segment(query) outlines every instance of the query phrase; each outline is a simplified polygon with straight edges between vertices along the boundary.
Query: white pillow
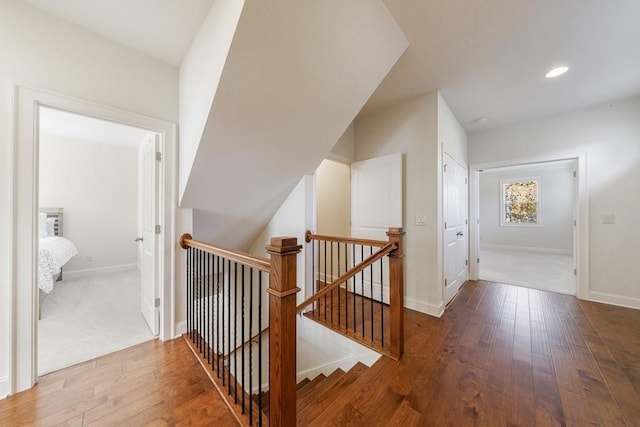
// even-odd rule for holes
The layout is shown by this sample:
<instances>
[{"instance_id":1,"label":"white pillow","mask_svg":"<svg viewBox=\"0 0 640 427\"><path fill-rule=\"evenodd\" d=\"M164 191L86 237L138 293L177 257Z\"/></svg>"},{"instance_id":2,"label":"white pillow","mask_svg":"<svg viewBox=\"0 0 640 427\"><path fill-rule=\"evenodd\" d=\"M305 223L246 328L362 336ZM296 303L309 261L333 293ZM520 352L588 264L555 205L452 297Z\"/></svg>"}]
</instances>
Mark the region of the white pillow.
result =
<instances>
[{"instance_id":1,"label":"white pillow","mask_svg":"<svg viewBox=\"0 0 640 427\"><path fill-rule=\"evenodd\" d=\"M55 236L55 226L56 218L47 218L46 223L46 237Z\"/></svg>"},{"instance_id":2,"label":"white pillow","mask_svg":"<svg viewBox=\"0 0 640 427\"><path fill-rule=\"evenodd\" d=\"M47 214L45 213L39 213L38 220L38 234L39 238L47 237Z\"/></svg>"}]
</instances>

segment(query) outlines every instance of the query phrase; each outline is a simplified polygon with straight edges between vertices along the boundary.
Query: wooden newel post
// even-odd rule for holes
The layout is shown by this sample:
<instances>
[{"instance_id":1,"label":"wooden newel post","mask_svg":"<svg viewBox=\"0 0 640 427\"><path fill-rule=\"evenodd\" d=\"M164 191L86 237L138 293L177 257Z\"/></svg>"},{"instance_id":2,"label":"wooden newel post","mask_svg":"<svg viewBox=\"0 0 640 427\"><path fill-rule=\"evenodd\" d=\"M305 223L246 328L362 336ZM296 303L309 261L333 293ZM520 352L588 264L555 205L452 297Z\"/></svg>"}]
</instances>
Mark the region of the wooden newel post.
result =
<instances>
[{"instance_id":1,"label":"wooden newel post","mask_svg":"<svg viewBox=\"0 0 640 427\"><path fill-rule=\"evenodd\" d=\"M296 322L296 294L301 290L296 286L297 274L297 255L303 247L297 244L297 239L292 237L271 238L270 245L266 247L271 259L270 287L266 290L270 294L269 315L269 352L270 356L269 389L270 402L269 419L270 426L296 426L296 341L297 337Z\"/></svg>"},{"instance_id":2,"label":"wooden newel post","mask_svg":"<svg viewBox=\"0 0 640 427\"><path fill-rule=\"evenodd\" d=\"M404 271L403 267L404 261L404 253L403 242L405 233L401 227L395 228L388 228L387 236L390 242L395 244L397 248L388 255L389 259L390 300L391 323L390 344L390 351L393 357L399 359L404 350Z\"/></svg>"}]
</instances>

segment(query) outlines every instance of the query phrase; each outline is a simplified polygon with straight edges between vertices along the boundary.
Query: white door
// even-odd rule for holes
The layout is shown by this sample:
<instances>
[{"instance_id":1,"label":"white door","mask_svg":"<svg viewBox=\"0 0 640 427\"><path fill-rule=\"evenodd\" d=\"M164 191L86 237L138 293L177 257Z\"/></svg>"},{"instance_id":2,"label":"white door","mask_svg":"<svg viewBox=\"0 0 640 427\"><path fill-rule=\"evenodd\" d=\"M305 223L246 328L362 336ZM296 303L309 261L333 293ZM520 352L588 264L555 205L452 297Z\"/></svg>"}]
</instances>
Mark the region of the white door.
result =
<instances>
[{"instance_id":1,"label":"white door","mask_svg":"<svg viewBox=\"0 0 640 427\"><path fill-rule=\"evenodd\" d=\"M150 134L145 141L142 150L141 201L142 199L141 232L142 243L141 264L142 285L141 296L141 312L153 334L158 334L160 318L159 303L159 279L158 275L159 235L156 231L156 227L159 223L158 218L158 201L157 192L159 180L159 170L156 155L159 143L157 134Z\"/></svg>"},{"instance_id":2,"label":"white door","mask_svg":"<svg viewBox=\"0 0 640 427\"><path fill-rule=\"evenodd\" d=\"M352 163L351 168L351 237L381 240L388 240L386 233L389 227L403 227L402 182L402 153ZM377 300L383 295L383 300L387 303L389 298L388 285L388 271L384 269L382 277L385 287L381 290L379 274L374 274L373 284L369 283L356 291ZM367 258L370 254L356 251L355 264L361 262L362 258Z\"/></svg>"},{"instance_id":3,"label":"white door","mask_svg":"<svg viewBox=\"0 0 640 427\"><path fill-rule=\"evenodd\" d=\"M444 303L449 303L457 293L462 285L468 278L468 263L467 186L467 175L466 168L457 163L448 153L444 153L443 165L443 209L444 231Z\"/></svg>"}]
</instances>

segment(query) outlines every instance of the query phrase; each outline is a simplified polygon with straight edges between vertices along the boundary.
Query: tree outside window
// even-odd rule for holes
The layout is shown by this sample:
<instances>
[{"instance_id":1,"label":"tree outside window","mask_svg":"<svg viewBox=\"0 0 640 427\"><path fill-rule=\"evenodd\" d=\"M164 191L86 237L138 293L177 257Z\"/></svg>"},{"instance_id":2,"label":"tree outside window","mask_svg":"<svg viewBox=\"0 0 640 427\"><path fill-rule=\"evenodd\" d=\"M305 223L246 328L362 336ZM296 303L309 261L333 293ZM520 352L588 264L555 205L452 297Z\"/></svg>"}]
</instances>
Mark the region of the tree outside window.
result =
<instances>
[{"instance_id":1,"label":"tree outside window","mask_svg":"<svg viewBox=\"0 0 640 427\"><path fill-rule=\"evenodd\" d=\"M501 180L501 226L541 226L541 221L539 176L532 178L524 178Z\"/></svg>"}]
</instances>

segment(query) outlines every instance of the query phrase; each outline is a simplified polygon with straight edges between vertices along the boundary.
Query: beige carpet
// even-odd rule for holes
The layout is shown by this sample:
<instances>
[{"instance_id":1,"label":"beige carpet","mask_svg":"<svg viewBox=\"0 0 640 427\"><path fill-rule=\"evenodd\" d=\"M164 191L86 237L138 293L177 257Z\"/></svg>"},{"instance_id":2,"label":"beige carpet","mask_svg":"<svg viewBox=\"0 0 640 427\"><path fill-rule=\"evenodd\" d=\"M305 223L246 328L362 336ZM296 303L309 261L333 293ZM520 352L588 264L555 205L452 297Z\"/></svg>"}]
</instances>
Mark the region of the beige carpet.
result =
<instances>
[{"instance_id":1,"label":"beige carpet","mask_svg":"<svg viewBox=\"0 0 640 427\"><path fill-rule=\"evenodd\" d=\"M42 307L42 318L38 323L38 374L41 375L110 353L154 338L140 312L140 276L138 271L130 271L61 281L55 283L54 289L45 300Z\"/></svg>"},{"instance_id":2,"label":"beige carpet","mask_svg":"<svg viewBox=\"0 0 640 427\"><path fill-rule=\"evenodd\" d=\"M518 250L510 250L490 248L480 248L480 262L479 279L527 287L547 291L575 295L576 291L575 277L573 273L573 256L530 252Z\"/></svg>"}]
</instances>

